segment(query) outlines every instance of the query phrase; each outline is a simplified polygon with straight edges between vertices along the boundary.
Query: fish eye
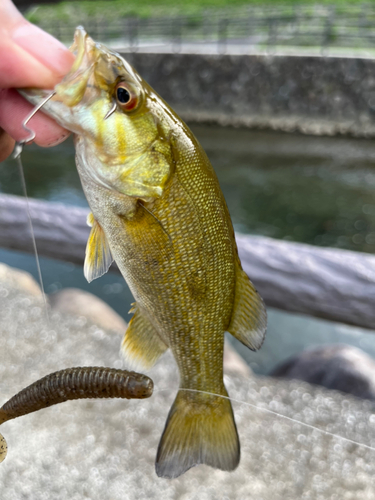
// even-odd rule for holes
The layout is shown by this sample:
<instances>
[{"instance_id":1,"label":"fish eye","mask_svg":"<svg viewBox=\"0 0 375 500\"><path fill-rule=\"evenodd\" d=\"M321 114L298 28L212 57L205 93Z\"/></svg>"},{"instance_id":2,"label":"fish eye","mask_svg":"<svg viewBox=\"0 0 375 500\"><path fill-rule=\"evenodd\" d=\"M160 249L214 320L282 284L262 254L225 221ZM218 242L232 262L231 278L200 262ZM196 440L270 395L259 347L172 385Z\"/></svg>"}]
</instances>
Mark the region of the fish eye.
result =
<instances>
[{"instance_id":1,"label":"fish eye","mask_svg":"<svg viewBox=\"0 0 375 500\"><path fill-rule=\"evenodd\" d=\"M126 89L123 87L118 87L116 96L118 101L122 104L127 104L130 100L131 99L130 94L127 89Z\"/></svg>"},{"instance_id":2,"label":"fish eye","mask_svg":"<svg viewBox=\"0 0 375 500\"><path fill-rule=\"evenodd\" d=\"M118 104L122 109L126 111L130 111L136 108L138 104L139 100L137 95L131 85L126 82L121 82L117 84L115 91L115 97Z\"/></svg>"}]
</instances>

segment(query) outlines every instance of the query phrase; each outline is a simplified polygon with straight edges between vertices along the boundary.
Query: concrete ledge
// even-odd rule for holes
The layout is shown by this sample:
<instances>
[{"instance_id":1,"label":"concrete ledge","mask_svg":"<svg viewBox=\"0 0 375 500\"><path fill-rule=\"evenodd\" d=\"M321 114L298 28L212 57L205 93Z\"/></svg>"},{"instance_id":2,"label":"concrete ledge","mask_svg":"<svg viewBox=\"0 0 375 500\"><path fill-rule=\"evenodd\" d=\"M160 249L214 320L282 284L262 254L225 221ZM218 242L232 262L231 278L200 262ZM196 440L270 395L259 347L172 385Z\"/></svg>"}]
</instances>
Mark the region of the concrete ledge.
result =
<instances>
[{"instance_id":1,"label":"concrete ledge","mask_svg":"<svg viewBox=\"0 0 375 500\"><path fill-rule=\"evenodd\" d=\"M142 76L186 121L210 122L257 128L268 128L285 131L298 131L306 134L323 135L346 134L364 137L375 137L375 59L367 58L247 54L249 55L166 53L123 53L124 57L137 69Z\"/></svg>"}]
</instances>

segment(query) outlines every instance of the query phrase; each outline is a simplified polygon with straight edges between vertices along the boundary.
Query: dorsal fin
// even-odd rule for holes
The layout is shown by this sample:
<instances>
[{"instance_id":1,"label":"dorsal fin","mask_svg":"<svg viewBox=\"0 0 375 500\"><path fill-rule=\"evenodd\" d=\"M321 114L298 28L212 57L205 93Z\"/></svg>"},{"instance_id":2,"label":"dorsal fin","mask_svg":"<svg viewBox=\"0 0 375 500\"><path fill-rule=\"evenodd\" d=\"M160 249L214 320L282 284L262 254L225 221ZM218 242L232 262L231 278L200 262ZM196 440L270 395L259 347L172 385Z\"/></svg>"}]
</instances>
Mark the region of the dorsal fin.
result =
<instances>
[{"instance_id":1,"label":"dorsal fin","mask_svg":"<svg viewBox=\"0 0 375 500\"><path fill-rule=\"evenodd\" d=\"M102 228L98 222L97 222L92 213L90 213L87 218L87 224L92 227L87 243L85 256L84 269L84 275L89 283L90 282L106 273L113 262L113 258L111 252L107 239Z\"/></svg>"},{"instance_id":2,"label":"dorsal fin","mask_svg":"<svg viewBox=\"0 0 375 500\"><path fill-rule=\"evenodd\" d=\"M264 340L267 324L267 315L264 303L257 291L242 268L238 256L235 261L235 273L236 281L234 306L230 325L228 331L241 342L252 350L258 350L261 346Z\"/></svg>"}]
</instances>

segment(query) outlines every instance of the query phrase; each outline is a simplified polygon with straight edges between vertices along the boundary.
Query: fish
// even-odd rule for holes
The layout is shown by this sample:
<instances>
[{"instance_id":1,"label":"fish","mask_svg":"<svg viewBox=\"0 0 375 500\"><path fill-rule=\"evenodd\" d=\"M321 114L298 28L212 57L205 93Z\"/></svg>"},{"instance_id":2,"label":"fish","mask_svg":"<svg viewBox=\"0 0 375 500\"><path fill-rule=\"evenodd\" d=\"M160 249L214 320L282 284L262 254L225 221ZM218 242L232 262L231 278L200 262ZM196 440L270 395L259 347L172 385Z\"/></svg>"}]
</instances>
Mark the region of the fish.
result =
<instances>
[{"instance_id":1,"label":"fish","mask_svg":"<svg viewBox=\"0 0 375 500\"><path fill-rule=\"evenodd\" d=\"M37 104L54 90L55 94L41 110L74 134L77 170L91 211L87 221L91 229L86 248L84 274L89 282L103 275L115 261L136 300L131 310L133 314L124 336L121 348L128 366L135 370L149 370L169 348L179 369L180 385L166 422L157 451L155 466L158 477L176 478L194 466L203 464L226 471L233 471L240 462L240 444L232 407L223 379L223 358L224 336L226 330L250 349L257 350L262 346L266 332L267 316L263 301L241 266L230 215L215 172L205 152L189 128L122 56L90 38L82 27L77 27L71 49L76 58L70 71L54 89L24 89L20 92L33 104Z\"/></svg>"}]
</instances>

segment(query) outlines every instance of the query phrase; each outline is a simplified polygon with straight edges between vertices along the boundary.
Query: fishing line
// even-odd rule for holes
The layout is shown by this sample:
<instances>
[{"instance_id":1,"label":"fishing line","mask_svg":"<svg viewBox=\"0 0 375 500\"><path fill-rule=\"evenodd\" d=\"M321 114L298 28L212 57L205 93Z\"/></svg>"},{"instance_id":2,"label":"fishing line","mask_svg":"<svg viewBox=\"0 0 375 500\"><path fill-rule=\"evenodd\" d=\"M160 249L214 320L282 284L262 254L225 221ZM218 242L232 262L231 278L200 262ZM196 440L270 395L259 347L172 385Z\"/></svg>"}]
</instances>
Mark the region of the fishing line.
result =
<instances>
[{"instance_id":1,"label":"fishing line","mask_svg":"<svg viewBox=\"0 0 375 500\"><path fill-rule=\"evenodd\" d=\"M213 393L206 391L191 389L183 388L179 388L178 391L185 391L198 393L220 397L227 400L246 405L255 409L261 411L280 417L284 419L301 425L312 430L316 430L321 433L347 442L370 450L375 452L375 447L373 447L339 435L319 428L312 425L296 419L277 412L273 410L267 408L263 408L255 404L233 398L231 397ZM154 390L154 394L161 392L171 392L173 389L160 389Z\"/></svg>"},{"instance_id":2,"label":"fishing line","mask_svg":"<svg viewBox=\"0 0 375 500\"><path fill-rule=\"evenodd\" d=\"M41 288L47 322L50 323L49 318L47 301L46 296L44 289L42 274L39 259L34 231L32 221L30 210L29 201L27 193L26 184L20 153L15 159L16 159L18 166L22 187L26 201L26 208L28 217L29 227L31 235L36 262L38 277Z\"/></svg>"},{"instance_id":3,"label":"fishing line","mask_svg":"<svg viewBox=\"0 0 375 500\"><path fill-rule=\"evenodd\" d=\"M47 301L45 292L40 264L32 221L29 202L29 198L28 198L24 171L21 158L21 154L23 150L23 146L34 139L36 135L35 131L28 127L27 125L30 120L43 105L47 102L55 95L55 91L50 94L37 105L31 111L22 123L24 129L29 132L29 136L24 139L16 142L15 148L13 153L13 157L16 161L18 166L22 187L26 202L26 209L28 217L29 225L36 262L38 277L41 288L47 322L50 322L49 318Z\"/></svg>"}]
</instances>

